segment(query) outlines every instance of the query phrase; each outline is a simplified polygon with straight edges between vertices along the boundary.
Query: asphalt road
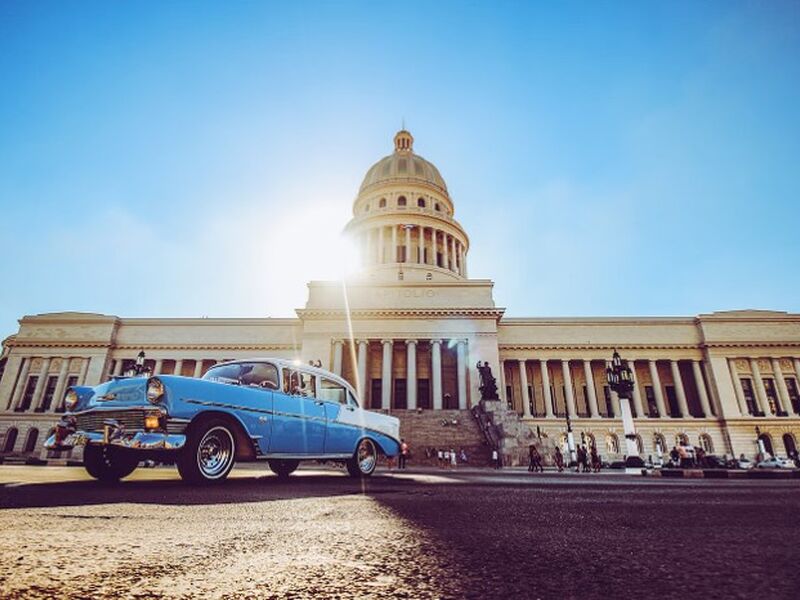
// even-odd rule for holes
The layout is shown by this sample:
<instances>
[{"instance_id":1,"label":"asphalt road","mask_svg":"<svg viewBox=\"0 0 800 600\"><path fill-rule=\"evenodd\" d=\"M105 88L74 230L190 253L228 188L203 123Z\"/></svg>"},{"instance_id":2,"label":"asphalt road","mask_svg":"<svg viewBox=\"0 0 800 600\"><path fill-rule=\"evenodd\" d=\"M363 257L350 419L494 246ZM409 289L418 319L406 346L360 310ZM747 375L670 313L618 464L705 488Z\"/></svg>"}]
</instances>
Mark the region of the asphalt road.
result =
<instances>
[{"instance_id":1,"label":"asphalt road","mask_svg":"<svg viewBox=\"0 0 800 600\"><path fill-rule=\"evenodd\" d=\"M185 487L172 469L142 469L116 487L87 481L81 468L0 466L0 595L4 598L175 598L601 598L797 598L800 594L800 481L655 480L621 475L532 474L516 471L379 473L363 485L336 471L302 470L285 483L261 469L238 469L226 484L209 488Z\"/></svg>"}]
</instances>

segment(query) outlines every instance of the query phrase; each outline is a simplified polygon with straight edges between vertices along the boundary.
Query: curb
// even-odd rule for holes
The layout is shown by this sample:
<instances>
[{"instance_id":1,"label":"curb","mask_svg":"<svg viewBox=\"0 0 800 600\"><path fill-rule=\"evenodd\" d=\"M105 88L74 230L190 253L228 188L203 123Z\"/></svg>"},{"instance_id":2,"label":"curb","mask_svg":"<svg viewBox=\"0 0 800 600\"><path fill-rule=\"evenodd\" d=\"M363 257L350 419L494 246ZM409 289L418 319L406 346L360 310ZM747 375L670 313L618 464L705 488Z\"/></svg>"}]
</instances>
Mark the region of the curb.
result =
<instances>
[{"instance_id":1,"label":"curb","mask_svg":"<svg viewBox=\"0 0 800 600\"><path fill-rule=\"evenodd\" d=\"M777 470L771 469L733 470L715 469L663 469L656 471L642 471L642 476L652 477L694 479L800 479L800 470L794 469Z\"/></svg>"}]
</instances>

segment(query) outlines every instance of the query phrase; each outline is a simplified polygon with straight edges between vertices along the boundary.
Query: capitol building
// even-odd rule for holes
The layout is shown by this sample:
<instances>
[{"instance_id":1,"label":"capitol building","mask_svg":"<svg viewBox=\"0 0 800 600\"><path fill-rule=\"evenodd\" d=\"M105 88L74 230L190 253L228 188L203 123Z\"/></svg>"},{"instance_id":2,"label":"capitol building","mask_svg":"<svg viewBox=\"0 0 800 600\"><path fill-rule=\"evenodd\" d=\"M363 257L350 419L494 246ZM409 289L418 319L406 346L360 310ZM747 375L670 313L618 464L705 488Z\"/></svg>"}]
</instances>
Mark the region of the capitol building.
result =
<instances>
[{"instance_id":1,"label":"capitol building","mask_svg":"<svg viewBox=\"0 0 800 600\"><path fill-rule=\"evenodd\" d=\"M310 281L307 302L292 318L131 318L101 314L66 312L23 316L17 332L3 341L0 363L0 457L45 457L41 446L63 410L62 398L68 385L94 385L127 370L142 349L154 373L199 377L216 362L261 355L317 362L353 382L364 406L401 417L401 431L414 449L441 445L476 446L482 441L469 409L480 403L478 363L487 363L497 380L500 402L490 415L501 436L501 450L510 465L523 460L528 444L539 439L561 444L569 421L578 441L595 445L605 460L620 460L626 452L619 400L606 384L605 369L615 348L633 368L635 382L632 405L638 450L644 458L664 453L682 441L718 455L755 455L758 449L784 456L794 451L800 434L800 314L755 310L730 311L681 317L566 318L510 317L493 300L493 281L469 277L470 238L456 216L456 205L438 168L415 152L412 134L403 129L394 136L394 151L369 168L358 191L345 232L359 250L359 269L344 281Z\"/></svg>"}]
</instances>

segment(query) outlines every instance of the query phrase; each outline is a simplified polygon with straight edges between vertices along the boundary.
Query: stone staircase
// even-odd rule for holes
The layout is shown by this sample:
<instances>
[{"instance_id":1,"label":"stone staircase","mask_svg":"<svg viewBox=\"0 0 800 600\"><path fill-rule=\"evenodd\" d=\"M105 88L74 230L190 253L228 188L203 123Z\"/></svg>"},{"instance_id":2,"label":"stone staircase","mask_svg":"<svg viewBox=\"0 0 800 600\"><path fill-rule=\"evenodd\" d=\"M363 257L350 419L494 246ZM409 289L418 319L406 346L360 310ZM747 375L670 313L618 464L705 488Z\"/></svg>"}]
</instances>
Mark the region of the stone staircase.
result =
<instances>
[{"instance_id":1,"label":"stone staircase","mask_svg":"<svg viewBox=\"0 0 800 600\"><path fill-rule=\"evenodd\" d=\"M485 466L490 464L491 450L472 414L469 410L426 410L419 412L411 410L393 410L390 414L400 419L400 428L401 436L409 445L411 453L409 465L436 465L438 459L426 457L426 449L453 449L459 453L462 448L467 453L469 465Z\"/></svg>"}]
</instances>

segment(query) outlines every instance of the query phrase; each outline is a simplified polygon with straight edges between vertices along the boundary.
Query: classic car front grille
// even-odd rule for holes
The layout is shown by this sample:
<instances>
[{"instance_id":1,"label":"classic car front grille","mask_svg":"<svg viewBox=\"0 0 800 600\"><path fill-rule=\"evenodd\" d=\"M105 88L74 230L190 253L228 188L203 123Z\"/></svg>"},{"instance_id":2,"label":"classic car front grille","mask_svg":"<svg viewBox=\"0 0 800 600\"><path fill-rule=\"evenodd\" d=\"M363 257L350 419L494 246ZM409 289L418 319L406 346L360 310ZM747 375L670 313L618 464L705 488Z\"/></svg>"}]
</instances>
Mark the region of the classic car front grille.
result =
<instances>
[{"instance_id":1,"label":"classic car front grille","mask_svg":"<svg viewBox=\"0 0 800 600\"><path fill-rule=\"evenodd\" d=\"M140 409L135 410L103 411L93 411L76 415L76 423L78 431L104 431L104 421L112 419L118 422L127 430L143 430L145 411Z\"/></svg>"}]
</instances>

